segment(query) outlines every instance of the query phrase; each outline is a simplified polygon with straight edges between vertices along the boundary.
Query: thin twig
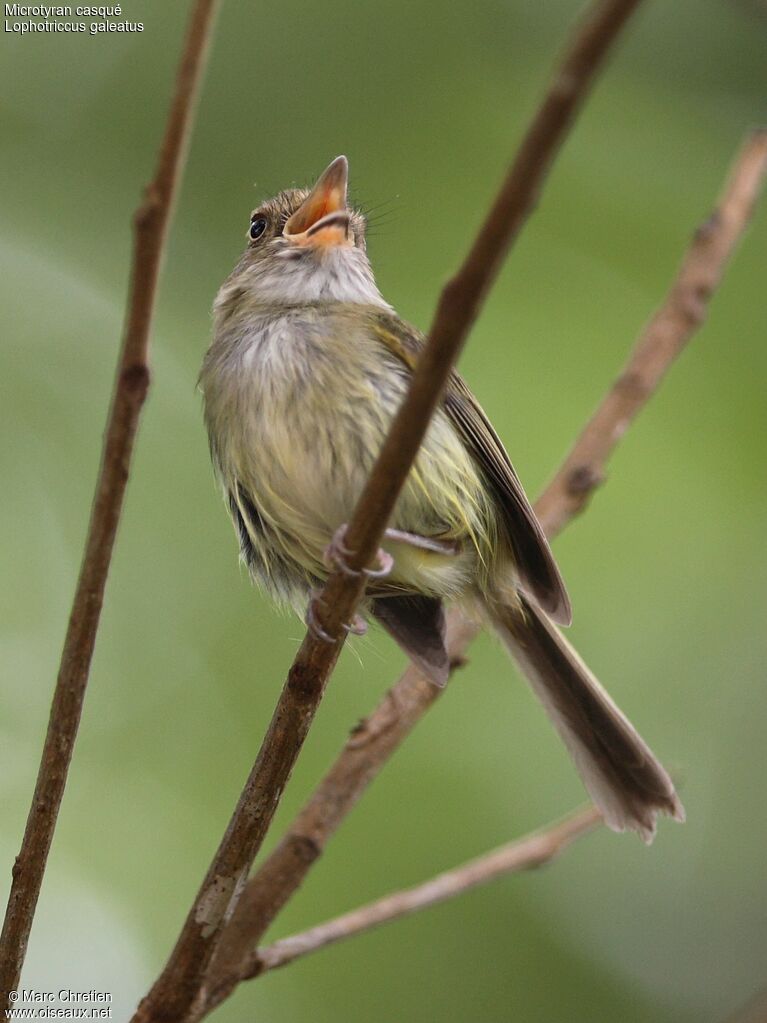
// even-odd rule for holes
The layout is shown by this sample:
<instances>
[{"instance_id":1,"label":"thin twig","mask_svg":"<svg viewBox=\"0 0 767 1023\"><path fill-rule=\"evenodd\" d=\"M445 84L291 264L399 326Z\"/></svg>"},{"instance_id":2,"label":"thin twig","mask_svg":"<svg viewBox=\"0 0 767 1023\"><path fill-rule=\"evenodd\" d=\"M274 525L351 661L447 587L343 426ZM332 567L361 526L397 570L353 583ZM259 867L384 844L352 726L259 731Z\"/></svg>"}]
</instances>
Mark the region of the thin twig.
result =
<instances>
[{"instance_id":1,"label":"thin twig","mask_svg":"<svg viewBox=\"0 0 767 1023\"><path fill-rule=\"evenodd\" d=\"M345 640L344 624L350 621L364 590L365 576L359 572L372 562L402 486L420 446L453 365L484 296L497 273L501 261L532 208L553 159L606 54L639 0L597 0L579 27L482 228L458 274L444 287L429 335L403 404L394 420L348 526L345 542L353 553L348 568L361 574L332 572L316 604L327 609L321 627L337 640L327 643L308 631L290 670L263 743L233 815L185 921L167 965L134 1016L134 1023L192 1019L203 1010L205 975L226 924L242 892L251 865L260 848Z\"/></svg>"},{"instance_id":2,"label":"thin twig","mask_svg":"<svg viewBox=\"0 0 767 1023\"><path fill-rule=\"evenodd\" d=\"M767 130L758 130L751 134L738 155L716 207L708 220L698 228L666 299L647 324L623 370L579 437L567 458L535 505L538 516L548 535L555 536L575 516L583 510L594 490L604 479L606 462L633 419L657 389L666 372L705 320L710 298L720 282L726 265L751 217L764 175L767 158Z\"/></svg>"},{"instance_id":3,"label":"thin twig","mask_svg":"<svg viewBox=\"0 0 767 1023\"><path fill-rule=\"evenodd\" d=\"M149 387L148 347L156 290L168 228L182 171L217 0L197 0L191 16L155 175L136 214L131 284L124 332L83 559L66 634L37 781L22 844L13 869L13 879L0 942L0 989L6 1011L9 992L17 987L79 725L115 536L122 508L140 412Z\"/></svg>"},{"instance_id":4,"label":"thin twig","mask_svg":"<svg viewBox=\"0 0 767 1023\"><path fill-rule=\"evenodd\" d=\"M573 466L588 464L595 478L602 476L608 459L631 421L652 395L692 331L689 317L694 312L696 325L701 325L703 295L707 299L748 223L767 169L767 131L756 131L749 136L734 163L714 214L696 233L666 300L641 334L626 365L635 379L644 381L640 400L631 393L624 398L626 372L621 374L574 445L568 459L535 505L550 538L562 530L583 507L561 483L571 475ZM404 739L442 691L435 688L411 665L370 716L356 729L281 841L249 881L231 922L227 925L219 954L211 967L210 1007L221 1002L239 981L255 946L322 853L328 841ZM453 609L448 620L448 648L453 663L460 664L479 628ZM594 423L608 440L601 442Z\"/></svg>"},{"instance_id":5,"label":"thin twig","mask_svg":"<svg viewBox=\"0 0 767 1023\"><path fill-rule=\"evenodd\" d=\"M397 497L422 442L430 420L442 394L452 366L463 345L485 295L496 276L501 263L536 202L551 165L611 45L640 0L596 0L575 31L550 86L523 139L513 163L459 271L443 288L429 333L429 339L409 389L406 407L393 423L375 467L362 494L346 536L347 545L358 554L351 567L360 569L371 562Z\"/></svg>"},{"instance_id":6,"label":"thin twig","mask_svg":"<svg viewBox=\"0 0 767 1023\"><path fill-rule=\"evenodd\" d=\"M220 949L210 968L210 1008L219 1003L241 979L243 958L248 956L286 903L297 890L339 826L421 717L444 692L427 679L411 664L394 687L388 691L375 710L354 729L338 757L276 847L265 860L248 883L232 918L225 929ZM447 648L453 665L460 665L462 653L476 634L476 627L457 612L452 612L448 618Z\"/></svg>"},{"instance_id":7,"label":"thin twig","mask_svg":"<svg viewBox=\"0 0 767 1023\"><path fill-rule=\"evenodd\" d=\"M460 895L478 886L486 884L501 876L539 867L547 864L578 838L594 830L603 821L599 812L593 805L577 811L558 823L514 841L412 888L401 890L261 949L254 951L245 966L242 979L249 979L282 966L333 943L355 936L392 921Z\"/></svg>"},{"instance_id":8,"label":"thin twig","mask_svg":"<svg viewBox=\"0 0 767 1023\"><path fill-rule=\"evenodd\" d=\"M734 1013L728 1015L724 1023L767 1023L767 989L762 988L744 1005L740 1006Z\"/></svg>"}]
</instances>

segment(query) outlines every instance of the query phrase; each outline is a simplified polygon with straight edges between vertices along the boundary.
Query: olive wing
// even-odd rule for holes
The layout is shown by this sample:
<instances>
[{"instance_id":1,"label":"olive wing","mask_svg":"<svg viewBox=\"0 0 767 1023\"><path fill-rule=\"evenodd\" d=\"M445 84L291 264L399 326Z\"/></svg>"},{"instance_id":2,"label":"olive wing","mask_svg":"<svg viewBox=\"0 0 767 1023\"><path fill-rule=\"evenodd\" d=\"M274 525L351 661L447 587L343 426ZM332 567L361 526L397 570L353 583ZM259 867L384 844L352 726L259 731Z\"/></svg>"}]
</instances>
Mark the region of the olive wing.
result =
<instances>
[{"instance_id":1,"label":"olive wing","mask_svg":"<svg viewBox=\"0 0 767 1023\"><path fill-rule=\"evenodd\" d=\"M483 410L458 373L451 374L442 405L493 490L513 555L520 588L557 623L567 625L571 620L571 607L565 586L546 538L504 447ZM373 317L373 329L378 339L394 354L412 370L415 366L425 338L417 330L393 315L376 311Z\"/></svg>"}]
</instances>

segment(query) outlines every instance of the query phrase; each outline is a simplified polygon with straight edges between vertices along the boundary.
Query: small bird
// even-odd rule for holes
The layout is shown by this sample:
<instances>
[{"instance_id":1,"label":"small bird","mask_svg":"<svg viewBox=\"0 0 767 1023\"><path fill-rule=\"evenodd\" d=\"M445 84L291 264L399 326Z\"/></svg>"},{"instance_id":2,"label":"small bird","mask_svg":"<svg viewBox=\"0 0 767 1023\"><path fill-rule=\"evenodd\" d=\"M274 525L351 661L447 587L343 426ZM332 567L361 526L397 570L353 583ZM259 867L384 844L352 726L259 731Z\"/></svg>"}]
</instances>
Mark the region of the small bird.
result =
<instances>
[{"instance_id":1,"label":"small bird","mask_svg":"<svg viewBox=\"0 0 767 1023\"><path fill-rule=\"evenodd\" d=\"M421 333L400 318L379 292L365 248L366 217L347 202L348 162L339 155L310 189L284 190L251 213L246 251L214 299L214 337L200 375L212 461L239 538L241 555L253 578L279 602L291 605L325 639L314 595L333 567L345 567L344 529L403 397L425 341ZM590 794L613 830L632 829L651 842L660 812L682 821L685 814L667 772L557 628L571 622L571 604L550 548L501 441L462 378L454 371L397 503L375 567L369 569L363 610L346 628L360 634L371 617L385 628L429 679L444 686L450 667L445 645L444 602L457 602L490 623L522 670L570 752Z\"/></svg>"}]
</instances>

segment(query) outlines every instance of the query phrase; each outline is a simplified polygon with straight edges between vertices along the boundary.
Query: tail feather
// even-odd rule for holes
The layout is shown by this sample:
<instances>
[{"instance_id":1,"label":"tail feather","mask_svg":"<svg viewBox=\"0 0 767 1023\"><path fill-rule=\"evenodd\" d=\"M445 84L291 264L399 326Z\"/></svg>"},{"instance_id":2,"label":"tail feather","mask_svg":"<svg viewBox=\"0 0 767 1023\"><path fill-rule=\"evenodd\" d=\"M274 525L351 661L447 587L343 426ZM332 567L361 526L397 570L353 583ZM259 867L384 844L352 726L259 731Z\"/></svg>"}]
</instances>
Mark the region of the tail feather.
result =
<instances>
[{"instance_id":1,"label":"tail feather","mask_svg":"<svg viewBox=\"0 0 767 1023\"><path fill-rule=\"evenodd\" d=\"M684 810L669 776L652 752L571 646L547 617L520 595L521 605L516 607L504 603L488 602L488 610L496 631L530 683L567 747L591 796L601 811L608 826L617 831L636 830L645 842L651 842L655 833L657 815L663 813L684 821Z\"/></svg>"},{"instance_id":2,"label":"tail feather","mask_svg":"<svg viewBox=\"0 0 767 1023\"><path fill-rule=\"evenodd\" d=\"M450 672L450 661L445 645L445 616L442 602L437 598L420 595L403 595L377 598L371 602L371 613L405 651L414 662L434 684L441 688L445 686Z\"/></svg>"}]
</instances>

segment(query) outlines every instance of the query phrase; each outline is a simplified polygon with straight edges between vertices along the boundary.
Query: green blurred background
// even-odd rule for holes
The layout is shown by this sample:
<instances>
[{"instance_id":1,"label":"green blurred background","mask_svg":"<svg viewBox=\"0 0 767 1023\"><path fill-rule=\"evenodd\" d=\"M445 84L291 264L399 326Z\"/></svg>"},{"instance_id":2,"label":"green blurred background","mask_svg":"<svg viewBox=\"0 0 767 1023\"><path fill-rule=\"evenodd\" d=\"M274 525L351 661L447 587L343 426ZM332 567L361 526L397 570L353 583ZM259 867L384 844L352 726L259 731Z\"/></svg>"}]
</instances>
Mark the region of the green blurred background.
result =
<instances>
[{"instance_id":1,"label":"green blurred background","mask_svg":"<svg viewBox=\"0 0 767 1023\"><path fill-rule=\"evenodd\" d=\"M408 319L426 328L441 283L457 265L489 201L579 4L564 2L288 0L270 6L229 1L222 10L169 248L153 336L153 378L113 565L82 727L29 951L25 986L111 989L117 1019L124 1018L161 966L236 799L303 627L273 610L238 569L234 538L211 477L196 385L214 293L241 251L250 210L260 196L311 179L340 151L349 156L355 198L376 209L369 247L383 292ZM555 545L575 605L574 641L682 782L688 825L663 824L654 847L604 832L587 838L544 872L515 877L311 958L244 988L216 1016L223 1021L569 1021L721 1021L763 984L767 952L764 769L767 572L764 411L767 211L763 208L714 301L709 322L622 446L594 506ZM84 535L125 300L132 211L151 170L167 107L188 4L128 0L123 18L146 23L141 36L2 36L2 400L2 713L0 870L4 889L26 816ZM745 129L765 120L767 17L762 4L655 0L633 22L559 160L539 208L491 294L461 366L503 436L530 493L540 490L666 289L691 231L707 214ZM577 777L540 709L490 639L482 638L456 681L356 809L272 934L285 934L429 875L559 816L584 798ZM281 832L358 718L371 709L404 662L391 642L376 631L345 652L285 798L271 840Z\"/></svg>"}]
</instances>

